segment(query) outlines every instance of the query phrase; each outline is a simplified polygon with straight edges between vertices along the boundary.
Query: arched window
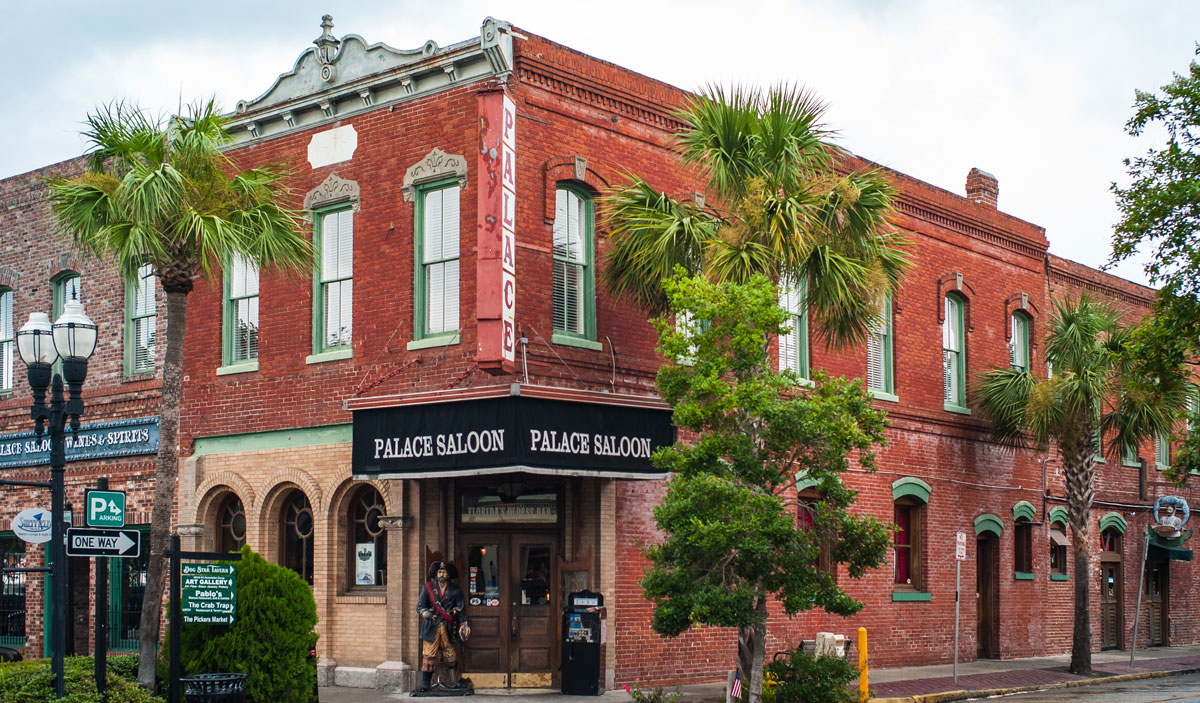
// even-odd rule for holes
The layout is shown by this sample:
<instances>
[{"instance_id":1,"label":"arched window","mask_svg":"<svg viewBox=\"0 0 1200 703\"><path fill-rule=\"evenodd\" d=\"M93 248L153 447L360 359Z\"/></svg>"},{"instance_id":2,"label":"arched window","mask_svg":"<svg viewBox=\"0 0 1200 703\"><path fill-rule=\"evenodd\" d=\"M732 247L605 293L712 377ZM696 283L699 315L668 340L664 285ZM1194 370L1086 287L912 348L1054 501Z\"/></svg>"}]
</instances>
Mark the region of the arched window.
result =
<instances>
[{"instance_id":1,"label":"arched window","mask_svg":"<svg viewBox=\"0 0 1200 703\"><path fill-rule=\"evenodd\" d=\"M66 301L82 301L81 275L73 271L66 271L56 276L53 280L53 308L51 318L52 322L62 314Z\"/></svg>"},{"instance_id":2,"label":"arched window","mask_svg":"<svg viewBox=\"0 0 1200 703\"><path fill-rule=\"evenodd\" d=\"M1009 341L1010 361L1010 369L1029 372L1030 366L1030 348L1029 341L1030 319L1025 313L1018 311L1012 314L1010 322L1010 337Z\"/></svg>"},{"instance_id":3,"label":"arched window","mask_svg":"<svg viewBox=\"0 0 1200 703\"><path fill-rule=\"evenodd\" d=\"M289 495L284 502L280 518L280 535L279 539L281 563L296 572L311 585L313 581L313 546L314 520L311 506L306 496L300 491L296 490Z\"/></svg>"},{"instance_id":4,"label":"arched window","mask_svg":"<svg viewBox=\"0 0 1200 703\"><path fill-rule=\"evenodd\" d=\"M943 378L944 406L946 410L958 412L967 412L966 401L966 369L964 323L964 300L957 295L947 294L944 301L945 309L942 327L943 345Z\"/></svg>"},{"instance_id":5,"label":"arched window","mask_svg":"<svg viewBox=\"0 0 1200 703\"><path fill-rule=\"evenodd\" d=\"M217 536L217 552L229 552L236 551L246 544L246 519L243 504L240 498L235 494L231 493L224 498L218 513Z\"/></svg>"},{"instance_id":6,"label":"arched window","mask_svg":"<svg viewBox=\"0 0 1200 703\"><path fill-rule=\"evenodd\" d=\"M1101 537L1101 552L1120 555L1122 551L1122 534L1115 526L1102 530Z\"/></svg>"},{"instance_id":7,"label":"arched window","mask_svg":"<svg viewBox=\"0 0 1200 703\"><path fill-rule=\"evenodd\" d=\"M1056 581L1055 576L1067 577L1067 559L1068 553L1067 549L1069 542L1066 535L1066 523L1060 520L1054 520L1050 526L1050 541L1049 539L1051 579Z\"/></svg>"},{"instance_id":8,"label":"arched window","mask_svg":"<svg viewBox=\"0 0 1200 703\"><path fill-rule=\"evenodd\" d=\"M570 338L594 342L596 334L593 251L593 203L586 191L568 184L559 184L556 190L556 205L553 229L553 325L557 343L570 343Z\"/></svg>"},{"instance_id":9,"label":"arched window","mask_svg":"<svg viewBox=\"0 0 1200 703\"><path fill-rule=\"evenodd\" d=\"M14 340L13 309L13 293L9 288L0 287L0 394L11 393L13 386Z\"/></svg>"},{"instance_id":10,"label":"arched window","mask_svg":"<svg viewBox=\"0 0 1200 703\"><path fill-rule=\"evenodd\" d=\"M892 483L895 527L893 546L894 575L893 600L930 600L930 595L925 589L926 574L924 568L925 513L931 493L930 486L920 479L913 477L903 477Z\"/></svg>"},{"instance_id":11,"label":"arched window","mask_svg":"<svg viewBox=\"0 0 1200 703\"><path fill-rule=\"evenodd\" d=\"M347 515L348 576L347 583L356 586L384 586L387 582L387 534L380 520L386 514L382 496L374 487L367 485L359 488L351 499Z\"/></svg>"},{"instance_id":12,"label":"arched window","mask_svg":"<svg viewBox=\"0 0 1200 703\"><path fill-rule=\"evenodd\" d=\"M1019 579L1026 576L1032 579L1033 573L1032 530L1032 524L1028 518L1020 517L1014 520L1014 571Z\"/></svg>"}]
</instances>

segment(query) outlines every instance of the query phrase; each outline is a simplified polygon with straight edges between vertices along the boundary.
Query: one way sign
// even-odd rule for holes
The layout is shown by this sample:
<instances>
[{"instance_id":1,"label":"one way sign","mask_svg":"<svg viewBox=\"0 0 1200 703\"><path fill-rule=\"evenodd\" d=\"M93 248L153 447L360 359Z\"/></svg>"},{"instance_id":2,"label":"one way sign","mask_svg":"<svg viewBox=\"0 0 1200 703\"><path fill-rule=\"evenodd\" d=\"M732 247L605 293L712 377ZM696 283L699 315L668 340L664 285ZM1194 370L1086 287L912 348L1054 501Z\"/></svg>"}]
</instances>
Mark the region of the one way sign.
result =
<instances>
[{"instance_id":1,"label":"one way sign","mask_svg":"<svg viewBox=\"0 0 1200 703\"><path fill-rule=\"evenodd\" d=\"M120 558L137 557L140 553L141 533L137 530L86 528L71 527L67 531L67 555L75 557L116 557Z\"/></svg>"}]
</instances>

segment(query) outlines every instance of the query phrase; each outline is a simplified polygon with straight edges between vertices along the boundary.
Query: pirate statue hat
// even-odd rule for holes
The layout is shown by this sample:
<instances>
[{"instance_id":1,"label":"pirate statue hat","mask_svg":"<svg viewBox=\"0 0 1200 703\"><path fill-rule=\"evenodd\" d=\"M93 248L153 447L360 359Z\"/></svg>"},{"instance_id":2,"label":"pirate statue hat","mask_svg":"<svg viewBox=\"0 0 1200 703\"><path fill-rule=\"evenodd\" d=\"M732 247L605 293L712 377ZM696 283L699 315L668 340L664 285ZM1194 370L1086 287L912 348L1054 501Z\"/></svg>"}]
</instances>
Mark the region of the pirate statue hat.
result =
<instances>
[{"instance_id":1,"label":"pirate statue hat","mask_svg":"<svg viewBox=\"0 0 1200 703\"><path fill-rule=\"evenodd\" d=\"M442 561L435 561L430 564L427 574L427 580L432 581L436 579L438 570L442 568L446 569L449 581L456 581L458 575L456 566L452 562Z\"/></svg>"}]
</instances>

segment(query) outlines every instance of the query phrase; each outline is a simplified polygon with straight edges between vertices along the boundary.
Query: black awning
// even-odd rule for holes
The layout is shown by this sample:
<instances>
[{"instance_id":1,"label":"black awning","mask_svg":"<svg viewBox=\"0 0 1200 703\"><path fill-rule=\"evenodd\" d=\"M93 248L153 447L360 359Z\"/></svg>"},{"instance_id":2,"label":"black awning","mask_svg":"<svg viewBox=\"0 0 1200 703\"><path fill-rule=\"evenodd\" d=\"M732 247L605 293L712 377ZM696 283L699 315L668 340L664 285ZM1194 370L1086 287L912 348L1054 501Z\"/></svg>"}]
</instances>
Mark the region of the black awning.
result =
<instances>
[{"instance_id":1,"label":"black awning","mask_svg":"<svg viewBox=\"0 0 1200 703\"><path fill-rule=\"evenodd\" d=\"M1176 547L1165 546L1151 541L1147 554L1147 559L1153 561L1169 560L1192 561L1193 557L1192 550Z\"/></svg>"},{"instance_id":2,"label":"black awning","mask_svg":"<svg viewBox=\"0 0 1200 703\"><path fill-rule=\"evenodd\" d=\"M353 418L352 473L357 478L417 478L483 475L514 471L563 475L594 475L627 478L661 478L666 473L654 467L649 458L654 451L675 442L670 410L665 409L531 397L515 395L448 402L356 409Z\"/></svg>"}]
</instances>

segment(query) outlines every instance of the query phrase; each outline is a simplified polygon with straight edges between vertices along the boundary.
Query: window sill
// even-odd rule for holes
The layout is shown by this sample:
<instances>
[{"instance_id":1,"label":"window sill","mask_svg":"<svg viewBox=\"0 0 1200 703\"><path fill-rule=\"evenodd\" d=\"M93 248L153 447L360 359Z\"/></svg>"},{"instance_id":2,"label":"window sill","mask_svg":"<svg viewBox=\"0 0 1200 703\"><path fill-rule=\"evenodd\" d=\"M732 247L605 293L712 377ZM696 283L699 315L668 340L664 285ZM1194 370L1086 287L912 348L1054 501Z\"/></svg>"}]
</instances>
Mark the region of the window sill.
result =
<instances>
[{"instance_id":1,"label":"window sill","mask_svg":"<svg viewBox=\"0 0 1200 703\"><path fill-rule=\"evenodd\" d=\"M1050 581L1069 581L1070 579L1069 574L1050 574Z\"/></svg>"},{"instance_id":2,"label":"window sill","mask_svg":"<svg viewBox=\"0 0 1200 703\"><path fill-rule=\"evenodd\" d=\"M142 370L128 371L124 373L125 378L129 380L140 380L154 375L156 369L140 369Z\"/></svg>"},{"instance_id":3,"label":"window sill","mask_svg":"<svg viewBox=\"0 0 1200 703\"><path fill-rule=\"evenodd\" d=\"M924 602L931 601L932 597L931 593L926 592L908 591L894 591L892 594L892 602Z\"/></svg>"},{"instance_id":4,"label":"window sill","mask_svg":"<svg viewBox=\"0 0 1200 703\"><path fill-rule=\"evenodd\" d=\"M406 349L410 351L431 348L458 345L461 340L461 336L459 332L455 332L451 334L429 337L410 341L407 345Z\"/></svg>"},{"instance_id":5,"label":"window sill","mask_svg":"<svg viewBox=\"0 0 1200 703\"><path fill-rule=\"evenodd\" d=\"M1014 580L1018 580L1031 581L1035 579L1035 574L1027 572L1021 572L1017 571L1019 572L1014 572Z\"/></svg>"},{"instance_id":6,"label":"window sill","mask_svg":"<svg viewBox=\"0 0 1200 703\"><path fill-rule=\"evenodd\" d=\"M603 344L599 342L580 337L558 332L553 332L551 341L555 344L563 345L598 351L603 349Z\"/></svg>"},{"instance_id":7,"label":"window sill","mask_svg":"<svg viewBox=\"0 0 1200 703\"><path fill-rule=\"evenodd\" d=\"M259 370L259 361L257 359L250 361L240 362L216 368L216 375L219 376L237 374L251 372L255 372Z\"/></svg>"},{"instance_id":8,"label":"window sill","mask_svg":"<svg viewBox=\"0 0 1200 703\"><path fill-rule=\"evenodd\" d=\"M1134 468L1140 468L1140 462L1130 462L1122 460L1121 466L1125 467Z\"/></svg>"},{"instance_id":9,"label":"window sill","mask_svg":"<svg viewBox=\"0 0 1200 703\"><path fill-rule=\"evenodd\" d=\"M897 395L882 390L874 389L868 389L875 399L889 402L898 403L899 399Z\"/></svg>"},{"instance_id":10,"label":"window sill","mask_svg":"<svg viewBox=\"0 0 1200 703\"><path fill-rule=\"evenodd\" d=\"M971 411L969 408L949 403L944 403L944 411L965 415L970 415Z\"/></svg>"},{"instance_id":11,"label":"window sill","mask_svg":"<svg viewBox=\"0 0 1200 703\"><path fill-rule=\"evenodd\" d=\"M1155 464L1155 468L1157 472L1162 472L1166 471L1170 469L1170 465L1159 464Z\"/></svg>"},{"instance_id":12,"label":"window sill","mask_svg":"<svg viewBox=\"0 0 1200 703\"><path fill-rule=\"evenodd\" d=\"M387 600L386 593L376 594L350 592L335 597L335 604L386 604Z\"/></svg>"},{"instance_id":13,"label":"window sill","mask_svg":"<svg viewBox=\"0 0 1200 703\"><path fill-rule=\"evenodd\" d=\"M353 351L351 347L347 346L343 347L338 347L334 348L307 356L305 360L306 364L314 364L338 360L348 359L353 357Z\"/></svg>"}]
</instances>

